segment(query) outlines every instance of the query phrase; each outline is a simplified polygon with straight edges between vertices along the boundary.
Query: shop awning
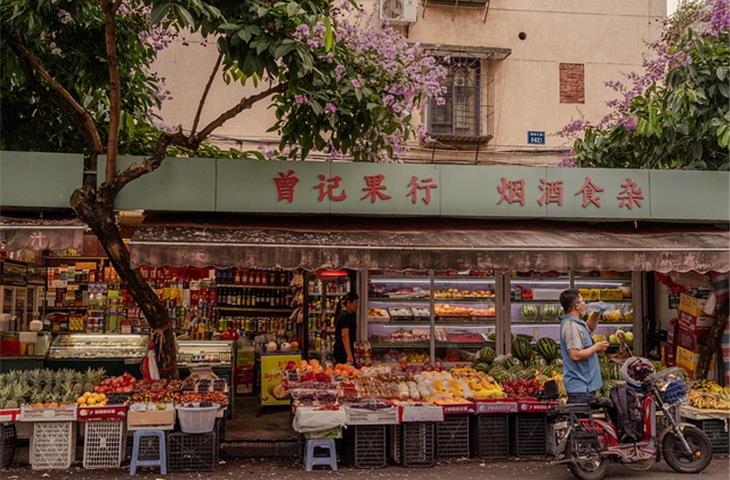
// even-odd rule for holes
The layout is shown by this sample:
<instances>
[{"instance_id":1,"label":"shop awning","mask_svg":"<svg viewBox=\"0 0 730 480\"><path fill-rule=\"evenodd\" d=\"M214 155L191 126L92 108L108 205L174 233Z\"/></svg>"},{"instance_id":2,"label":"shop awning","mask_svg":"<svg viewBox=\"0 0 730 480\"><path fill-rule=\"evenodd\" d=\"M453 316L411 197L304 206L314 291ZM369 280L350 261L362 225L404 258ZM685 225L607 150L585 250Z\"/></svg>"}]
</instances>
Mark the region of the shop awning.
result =
<instances>
[{"instance_id":1,"label":"shop awning","mask_svg":"<svg viewBox=\"0 0 730 480\"><path fill-rule=\"evenodd\" d=\"M622 271L730 271L730 233L726 227L673 225L669 226L646 225L637 229L630 225L603 224L597 225L547 222L526 224L434 219L376 219L324 217L319 219L298 217L249 219L245 221L234 220L200 223L164 223L147 222L138 229L130 243L133 265L206 266L225 266L299 268L314 270L325 268L416 270L437 269L496 269L529 271L607 270Z\"/></svg>"},{"instance_id":2,"label":"shop awning","mask_svg":"<svg viewBox=\"0 0 730 480\"><path fill-rule=\"evenodd\" d=\"M45 251L56 252L62 251L77 255L83 248L83 235L87 225L76 219L53 219L23 218L3 216L0 219L0 244L12 258L33 261Z\"/></svg>"}]
</instances>

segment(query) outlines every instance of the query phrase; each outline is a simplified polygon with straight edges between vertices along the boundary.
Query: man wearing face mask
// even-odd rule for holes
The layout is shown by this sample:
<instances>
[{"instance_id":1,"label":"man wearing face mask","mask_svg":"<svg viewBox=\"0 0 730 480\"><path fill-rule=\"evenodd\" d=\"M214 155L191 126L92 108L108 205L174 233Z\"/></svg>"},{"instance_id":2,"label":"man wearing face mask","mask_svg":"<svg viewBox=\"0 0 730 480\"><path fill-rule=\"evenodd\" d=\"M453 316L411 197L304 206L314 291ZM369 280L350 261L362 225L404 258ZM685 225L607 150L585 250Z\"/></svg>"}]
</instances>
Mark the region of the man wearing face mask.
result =
<instances>
[{"instance_id":1,"label":"man wearing face mask","mask_svg":"<svg viewBox=\"0 0 730 480\"><path fill-rule=\"evenodd\" d=\"M577 289L569 289L562 292L560 296L560 302L566 315L561 319L560 330L560 345L564 367L564 373L563 380L568 397L568 403L588 403L603 385L597 353L605 351L608 347L608 342L593 343L591 332L597 327L597 317L591 318L589 326L582 318L586 311L586 305Z\"/></svg>"}]
</instances>

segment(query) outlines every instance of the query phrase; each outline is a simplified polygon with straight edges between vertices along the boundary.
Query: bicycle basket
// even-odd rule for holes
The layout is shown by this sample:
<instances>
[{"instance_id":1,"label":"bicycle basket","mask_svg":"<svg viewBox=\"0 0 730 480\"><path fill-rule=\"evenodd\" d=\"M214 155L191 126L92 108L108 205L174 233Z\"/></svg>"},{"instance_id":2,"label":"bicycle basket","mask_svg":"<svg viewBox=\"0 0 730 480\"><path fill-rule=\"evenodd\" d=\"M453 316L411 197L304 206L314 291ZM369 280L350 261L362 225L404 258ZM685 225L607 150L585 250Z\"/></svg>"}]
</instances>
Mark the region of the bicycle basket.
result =
<instances>
[{"instance_id":1,"label":"bicycle basket","mask_svg":"<svg viewBox=\"0 0 730 480\"><path fill-rule=\"evenodd\" d=\"M687 390L685 382L681 379L676 378L669 381L659 388L660 395L663 402L668 405L673 405L684 401L687 397Z\"/></svg>"}]
</instances>

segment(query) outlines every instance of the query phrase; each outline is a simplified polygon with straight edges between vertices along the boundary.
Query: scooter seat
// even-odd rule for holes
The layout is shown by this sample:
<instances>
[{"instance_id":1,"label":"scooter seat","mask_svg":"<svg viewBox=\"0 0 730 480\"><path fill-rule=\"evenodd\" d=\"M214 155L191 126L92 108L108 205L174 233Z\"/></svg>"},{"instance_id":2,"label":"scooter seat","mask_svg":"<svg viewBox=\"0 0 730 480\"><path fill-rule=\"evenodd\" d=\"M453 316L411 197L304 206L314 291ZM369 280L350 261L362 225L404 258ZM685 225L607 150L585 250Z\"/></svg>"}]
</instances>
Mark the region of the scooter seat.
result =
<instances>
[{"instance_id":1,"label":"scooter seat","mask_svg":"<svg viewBox=\"0 0 730 480\"><path fill-rule=\"evenodd\" d=\"M595 397L590 403L591 408L596 409L612 409L614 406L612 401L608 398L600 397Z\"/></svg>"}]
</instances>

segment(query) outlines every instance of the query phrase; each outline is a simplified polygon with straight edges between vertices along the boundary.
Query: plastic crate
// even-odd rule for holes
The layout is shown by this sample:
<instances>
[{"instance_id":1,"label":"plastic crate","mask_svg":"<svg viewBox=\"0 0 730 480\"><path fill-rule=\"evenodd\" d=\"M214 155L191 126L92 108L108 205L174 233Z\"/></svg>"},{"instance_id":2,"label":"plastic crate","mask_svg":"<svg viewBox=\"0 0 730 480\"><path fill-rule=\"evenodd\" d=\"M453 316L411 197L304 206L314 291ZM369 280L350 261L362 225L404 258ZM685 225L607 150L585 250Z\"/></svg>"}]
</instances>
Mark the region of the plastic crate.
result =
<instances>
[{"instance_id":1,"label":"plastic crate","mask_svg":"<svg viewBox=\"0 0 730 480\"><path fill-rule=\"evenodd\" d=\"M177 432L168 435L167 442L168 469L172 472L215 470L218 460L218 456L216 436L215 432L196 434L181 433Z\"/></svg>"},{"instance_id":2,"label":"plastic crate","mask_svg":"<svg viewBox=\"0 0 730 480\"><path fill-rule=\"evenodd\" d=\"M468 457L470 452L469 443L470 438L469 431L469 414L450 414L445 416L444 421L436 424L436 459Z\"/></svg>"},{"instance_id":3,"label":"plastic crate","mask_svg":"<svg viewBox=\"0 0 730 480\"><path fill-rule=\"evenodd\" d=\"M474 415L471 419L470 438L471 442L471 452L473 456L483 458L505 458L510 456L510 417L508 413L488 413Z\"/></svg>"},{"instance_id":4,"label":"plastic crate","mask_svg":"<svg viewBox=\"0 0 730 480\"><path fill-rule=\"evenodd\" d=\"M17 439L15 425L11 424L0 424L0 462L1 460L0 468L5 469L12 463L16 447L16 437Z\"/></svg>"},{"instance_id":5,"label":"plastic crate","mask_svg":"<svg viewBox=\"0 0 730 480\"><path fill-rule=\"evenodd\" d=\"M30 444L30 462L33 470L68 469L75 458L76 437L75 422L38 422L33 424L33 434Z\"/></svg>"},{"instance_id":6,"label":"plastic crate","mask_svg":"<svg viewBox=\"0 0 730 480\"><path fill-rule=\"evenodd\" d=\"M518 456L543 456L547 454L547 416L543 413L513 414L512 425L510 426L511 436L510 446L512 454Z\"/></svg>"},{"instance_id":7,"label":"plastic crate","mask_svg":"<svg viewBox=\"0 0 730 480\"><path fill-rule=\"evenodd\" d=\"M386 426L382 425L358 425L348 428L351 437L348 442L351 446L351 453L350 457L355 468L384 468L386 465Z\"/></svg>"},{"instance_id":8,"label":"plastic crate","mask_svg":"<svg viewBox=\"0 0 730 480\"><path fill-rule=\"evenodd\" d=\"M708 419L704 420L687 420L702 430L710 439L714 455L730 455L730 440L729 421L727 420L713 419Z\"/></svg>"},{"instance_id":9,"label":"plastic crate","mask_svg":"<svg viewBox=\"0 0 730 480\"><path fill-rule=\"evenodd\" d=\"M387 430L388 436L388 457L393 463L397 464L401 464L401 457L400 453L401 449L401 425L390 425Z\"/></svg>"},{"instance_id":10,"label":"plastic crate","mask_svg":"<svg viewBox=\"0 0 730 480\"><path fill-rule=\"evenodd\" d=\"M124 458L126 444L125 437L125 422L122 420L98 420L85 422L83 459L82 464L85 469L93 469L116 468L120 467Z\"/></svg>"},{"instance_id":11,"label":"plastic crate","mask_svg":"<svg viewBox=\"0 0 730 480\"><path fill-rule=\"evenodd\" d=\"M401 464L405 467L432 467L434 463L435 447L435 427L433 422L410 422L401 424L400 441L400 450Z\"/></svg>"}]
</instances>

